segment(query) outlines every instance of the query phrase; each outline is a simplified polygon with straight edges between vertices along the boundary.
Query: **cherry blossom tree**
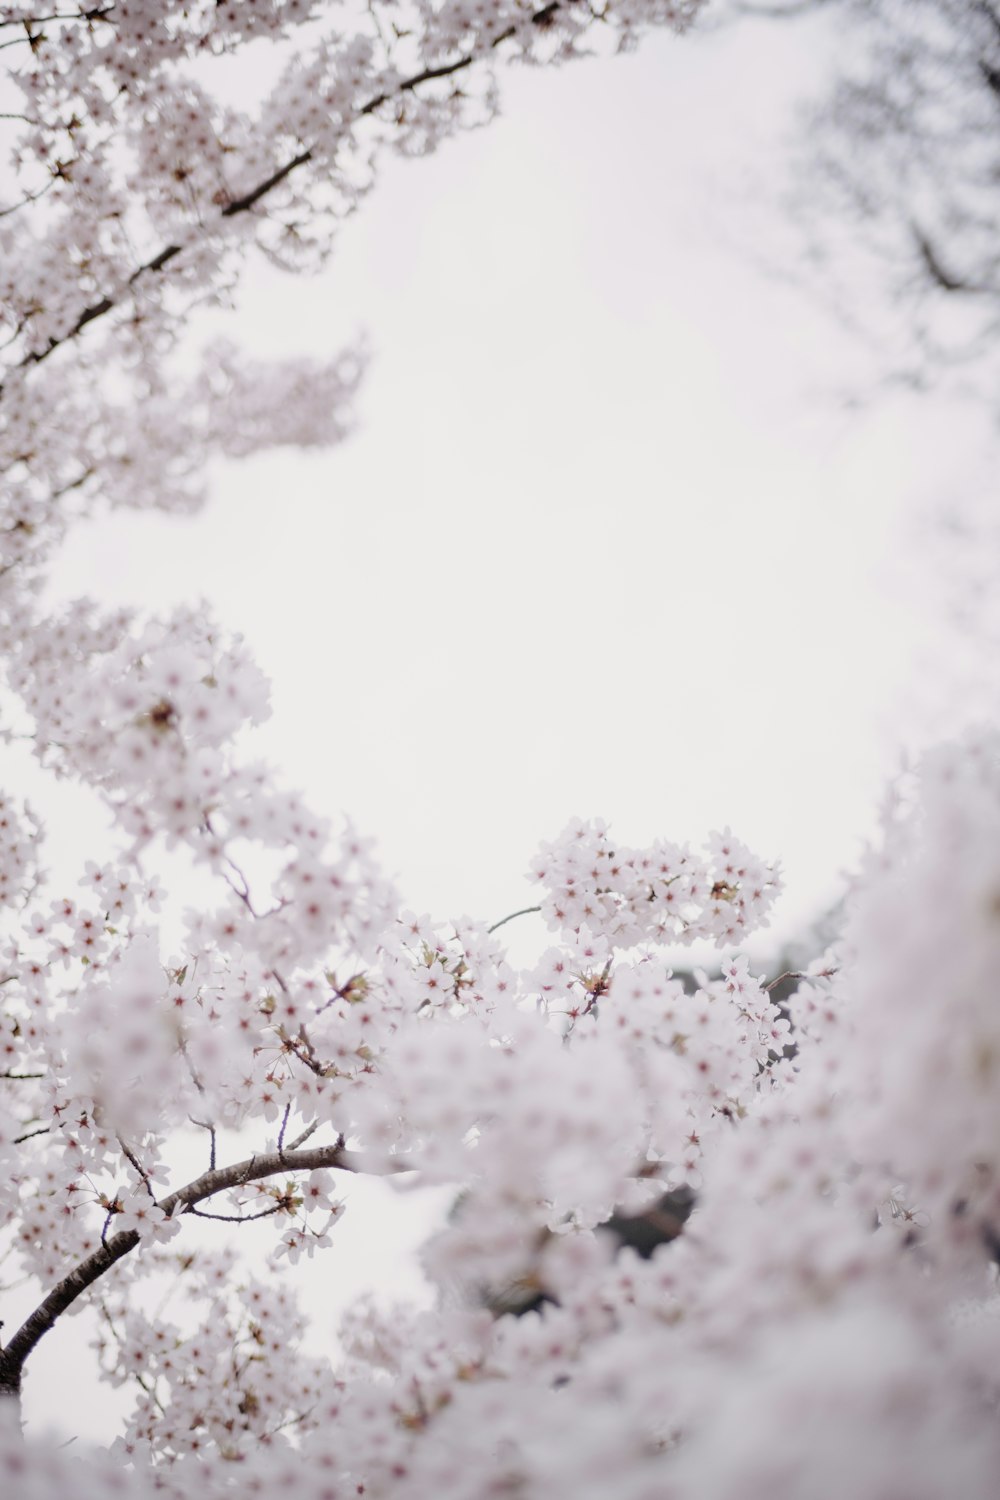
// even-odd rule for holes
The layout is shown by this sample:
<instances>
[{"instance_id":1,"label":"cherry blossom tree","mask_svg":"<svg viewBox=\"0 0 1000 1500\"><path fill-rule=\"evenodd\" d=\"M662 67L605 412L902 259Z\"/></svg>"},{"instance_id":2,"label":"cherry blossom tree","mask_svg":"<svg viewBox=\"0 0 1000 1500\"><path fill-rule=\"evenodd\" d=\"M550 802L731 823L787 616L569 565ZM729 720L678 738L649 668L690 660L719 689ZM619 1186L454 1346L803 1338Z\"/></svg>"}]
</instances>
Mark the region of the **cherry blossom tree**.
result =
<instances>
[{"instance_id":1,"label":"cherry blossom tree","mask_svg":"<svg viewBox=\"0 0 1000 1500\"><path fill-rule=\"evenodd\" d=\"M536 854L529 871L552 946L527 970L507 958L505 922L442 921L407 911L358 830L335 827L244 752L244 730L267 714L267 686L241 642L193 607L163 618L46 602L46 567L76 521L99 507L196 508L212 455L338 441L347 430L362 357L255 367L233 345L194 348L195 310L230 298L247 254L258 251L297 272L322 262L388 149L415 154L490 116L503 63L553 66L693 19L692 2L375 0L355 14L310 0L122 0L122 4L0 7L18 182L0 217L2 307L0 623L10 707L4 733L26 737L43 768L90 789L114 818L118 851L64 892L45 879L41 822L16 794L0 800L0 1199L7 1266L37 1287L37 1303L0 1349L0 1470L4 1496L296 1493L308 1500L547 1495L693 1500L995 1496L1000 1475L1000 1326L994 1267L1000 1244L1000 756L992 730L933 753L890 788L879 842L856 875L841 934L779 1008L776 975L755 975L739 949L779 896L780 872L725 829L696 850L664 839L625 848L601 822L575 822ZM423 1256L438 1297L432 1311L356 1309L344 1326L337 1361L305 1355L291 1267L335 1245L345 1174L408 1175L451 1193L453 1208ZM20 1436L19 1397L37 1348L86 1305L100 1309L102 1374L136 1399L111 1453L64 1452ZM696 1203L680 1232L643 1259L603 1227L656 1206L669 1191ZM208 90L220 60L256 48L274 67L257 113L239 111ZM155 872L168 849L215 892L169 927L160 910L186 904ZM720 949L720 975L686 987L673 966L696 939ZM239 1224L266 1219L275 1234L266 1266L239 1260ZM189 1316L173 1324L150 1294L169 1277L183 1285ZM523 1317L502 1311L508 1286L539 1294ZM196 1219L232 1225L207 1244Z\"/></svg>"}]
</instances>

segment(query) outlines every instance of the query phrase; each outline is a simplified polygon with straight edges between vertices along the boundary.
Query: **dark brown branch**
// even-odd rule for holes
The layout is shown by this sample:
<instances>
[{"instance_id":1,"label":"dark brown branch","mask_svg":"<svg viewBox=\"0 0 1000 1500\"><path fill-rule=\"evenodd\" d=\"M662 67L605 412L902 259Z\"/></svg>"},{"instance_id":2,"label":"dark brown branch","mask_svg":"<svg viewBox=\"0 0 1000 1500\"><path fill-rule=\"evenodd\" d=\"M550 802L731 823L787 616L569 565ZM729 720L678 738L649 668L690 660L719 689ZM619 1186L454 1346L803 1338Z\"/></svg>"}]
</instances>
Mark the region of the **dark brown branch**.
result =
<instances>
[{"instance_id":1,"label":"dark brown branch","mask_svg":"<svg viewBox=\"0 0 1000 1500\"><path fill-rule=\"evenodd\" d=\"M107 1271L140 1243L137 1231L123 1231L110 1237L102 1246L61 1279L24 1322L0 1354L0 1395L19 1395L23 1367L29 1355L62 1314ZM358 1154L345 1150L342 1138L335 1143L303 1150L265 1153L225 1167L207 1171L192 1182L159 1200L158 1206L169 1216L191 1212L198 1204L220 1192L280 1174L307 1172L323 1168L353 1171L363 1170Z\"/></svg>"},{"instance_id":2,"label":"dark brown branch","mask_svg":"<svg viewBox=\"0 0 1000 1500\"><path fill-rule=\"evenodd\" d=\"M58 500L67 494L83 486L94 475L95 471L93 467L88 467L75 478L53 492L51 496L52 501Z\"/></svg>"},{"instance_id":3,"label":"dark brown branch","mask_svg":"<svg viewBox=\"0 0 1000 1500\"><path fill-rule=\"evenodd\" d=\"M0 209L0 218L9 216L33 202L38 201L44 194L48 192L56 180L53 175L40 189L32 193L28 193L14 204L7 205Z\"/></svg>"},{"instance_id":4,"label":"dark brown branch","mask_svg":"<svg viewBox=\"0 0 1000 1500\"><path fill-rule=\"evenodd\" d=\"M141 1180L149 1197L156 1201L149 1172L142 1166L136 1155L119 1133L117 1138L120 1149Z\"/></svg>"},{"instance_id":5,"label":"dark brown branch","mask_svg":"<svg viewBox=\"0 0 1000 1500\"><path fill-rule=\"evenodd\" d=\"M200 1218L230 1223L245 1223L271 1216L286 1211L283 1204L275 1203L265 1209L248 1215L227 1215L208 1212L192 1207L187 1210L190 1214Z\"/></svg>"},{"instance_id":6,"label":"dark brown branch","mask_svg":"<svg viewBox=\"0 0 1000 1500\"><path fill-rule=\"evenodd\" d=\"M109 6L92 8L88 10L69 13L53 13L41 16L22 16L6 20L0 20L0 29L15 26L31 27L43 25L53 21L83 21L90 22L107 18L115 9L114 4Z\"/></svg>"},{"instance_id":7,"label":"dark brown branch","mask_svg":"<svg viewBox=\"0 0 1000 1500\"><path fill-rule=\"evenodd\" d=\"M191 1116L189 1116L191 1123L205 1130L209 1133L210 1143L210 1155L209 1170L215 1170L217 1165L216 1156L216 1151L217 1139L215 1126L212 1123L198 1120Z\"/></svg>"},{"instance_id":8,"label":"dark brown branch","mask_svg":"<svg viewBox=\"0 0 1000 1500\"><path fill-rule=\"evenodd\" d=\"M278 1136L277 1147L279 1156L284 1156L284 1141L291 1110L291 1104L287 1103L284 1110Z\"/></svg>"},{"instance_id":9,"label":"dark brown branch","mask_svg":"<svg viewBox=\"0 0 1000 1500\"><path fill-rule=\"evenodd\" d=\"M935 284L943 290L951 293L980 294L987 290L983 286L963 279L956 276L944 266L930 240L916 224L912 224L911 228L918 251L925 268Z\"/></svg>"}]
</instances>

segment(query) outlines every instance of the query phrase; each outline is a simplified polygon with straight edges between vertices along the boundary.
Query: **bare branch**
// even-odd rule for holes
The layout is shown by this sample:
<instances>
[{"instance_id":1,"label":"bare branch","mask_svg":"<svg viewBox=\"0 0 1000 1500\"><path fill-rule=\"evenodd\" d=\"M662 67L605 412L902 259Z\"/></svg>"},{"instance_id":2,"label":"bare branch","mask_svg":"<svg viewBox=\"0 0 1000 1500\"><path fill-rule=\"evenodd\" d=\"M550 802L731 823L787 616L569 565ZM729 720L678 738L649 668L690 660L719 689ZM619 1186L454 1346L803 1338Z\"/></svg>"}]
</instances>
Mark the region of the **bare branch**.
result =
<instances>
[{"instance_id":1,"label":"bare branch","mask_svg":"<svg viewBox=\"0 0 1000 1500\"><path fill-rule=\"evenodd\" d=\"M763 988L765 993L769 993L784 981L789 979L814 980L833 978L839 971L835 968L828 968L821 971L811 973L804 971L785 970Z\"/></svg>"},{"instance_id":2,"label":"bare branch","mask_svg":"<svg viewBox=\"0 0 1000 1500\"><path fill-rule=\"evenodd\" d=\"M192 1207L186 1211L199 1218L231 1223L245 1223L271 1216L286 1211L283 1204L273 1203L270 1207L252 1214L242 1215L227 1215L208 1212Z\"/></svg>"},{"instance_id":3,"label":"bare branch","mask_svg":"<svg viewBox=\"0 0 1000 1500\"><path fill-rule=\"evenodd\" d=\"M7 205L0 209L0 218L9 216L31 203L36 201L49 191L57 179L53 176L37 191L25 194L25 196L13 204ZM12 43L3 43L0 47L12 45Z\"/></svg>"},{"instance_id":4,"label":"bare branch","mask_svg":"<svg viewBox=\"0 0 1000 1500\"><path fill-rule=\"evenodd\" d=\"M155 1200L149 1172L142 1166L136 1155L128 1145L119 1133L117 1139L120 1149L140 1178L149 1196Z\"/></svg>"},{"instance_id":5,"label":"bare branch","mask_svg":"<svg viewBox=\"0 0 1000 1500\"><path fill-rule=\"evenodd\" d=\"M918 251L925 267L932 280L944 291L963 293L982 293L986 288L957 277L944 267L933 245L925 233L915 224L910 224Z\"/></svg>"},{"instance_id":6,"label":"bare branch","mask_svg":"<svg viewBox=\"0 0 1000 1500\"><path fill-rule=\"evenodd\" d=\"M319 1127L319 1122L315 1121L304 1129L290 1144L287 1149L286 1155L291 1152L301 1147L307 1139L311 1137Z\"/></svg>"},{"instance_id":7,"label":"bare branch","mask_svg":"<svg viewBox=\"0 0 1000 1500\"><path fill-rule=\"evenodd\" d=\"M739 16L756 17L767 19L792 19L827 8L831 4L843 3L843 0L788 0L787 4L770 3L766 0L760 0L760 4L754 0L732 0L732 8Z\"/></svg>"},{"instance_id":8,"label":"bare branch","mask_svg":"<svg viewBox=\"0 0 1000 1500\"><path fill-rule=\"evenodd\" d=\"M763 987L766 994L769 993L784 981L791 979L804 979L808 977L804 972L799 971L785 970L773 980Z\"/></svg>"},{"instance_id":9,"label":"bare branch","mask_svg":"<svg viewBox=\"0 0 1000 1500\"><path fill-rule=\"evenodd\" d=\"M83 486L94 475L95 471L93 467L88 467L75 478L53 492L50 498L54 501Z\"/></svg>"},{"instance_id":10,"label":"bare branch","mask_svg":"<svg viewBox=\"0 0 1000 1500\"><path fill-rule=\"evenodd\" d=\"M492 925L487 930L491 934L503 926L508 922L522 915L539 913L543 909L538 905L533 905L519 910L509 914Z\"/></svg>"},{"instance_id":11,"label":"bare branch","mask_svg":"<svg viewBox=\"0 0 1000 1500\"><path fill-rule=\"evenodd\" d=\"M205 1130L209 1133L210 1141L210 1157L209 1170L215 1170L217 1164L216 1159L216 1152L217 1140L215 1127L212 1123L195 1119L191 1116L189 1116L191 1123Z\"/></svg>"},{"instance_id":12,"label":"bare branch","mask_svg":"<svg viewBox=\"0 0 1000 1500\"><path fill-rule=\"evenodd\" d=\"M284 1140L291 1111L291 1104L287 1103L284 1110L278 1137L277 1147L279 1156L284 1156Z\"/></svg>"}]
</instances>

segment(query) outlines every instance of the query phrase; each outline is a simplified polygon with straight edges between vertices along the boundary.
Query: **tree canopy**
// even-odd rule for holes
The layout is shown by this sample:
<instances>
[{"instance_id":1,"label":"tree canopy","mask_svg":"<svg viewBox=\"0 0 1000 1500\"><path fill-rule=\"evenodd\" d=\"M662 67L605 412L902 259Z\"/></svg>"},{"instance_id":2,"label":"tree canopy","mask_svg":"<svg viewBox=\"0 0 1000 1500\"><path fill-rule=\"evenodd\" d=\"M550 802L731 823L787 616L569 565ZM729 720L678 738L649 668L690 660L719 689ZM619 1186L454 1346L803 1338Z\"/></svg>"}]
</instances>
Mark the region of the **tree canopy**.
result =
<instances>
[{"instance_id":1,"label":"tree canopy","mask_svg":"<svg viewBox=\"0 0 1000 1500\"><path fill-rule=\"evenodd\" d=\"M19 187L1 207L0 633L12 713L4 734L23 737L46 770L90 788L115 822L116 858L86 866L69 892L46 881L40 818L16 793L0 798L0 1215L7 1264L32 1287L33 1305L0 1348L0 1468L6 1495L222 1495L294 1489L304 1500L555 1495L684 1500L994 1497L1000 1470L996 1257L1000 1236L1000 1012L1000 756L992 728L932 752L888 789L878 843L860 864L833 943L798 973L754 974L740 946L767 921L781 890L780 865L724 827L697 849L663 835L632 848L600 821L576 820L534 855L530 875L550 946L526 969L509 960L507 920L443 922L408 910L359 830L338 826L246 753L244 731L268 714L267 685L242 642L195 606L163 616L48 600L45 571L72 527L94 507L196 508L212 455L335 443L348 431L361 356L254 365L231 343L194 352L186 341L194 310L229 296L251 250L301 271L322 260L389 149L416 154L491 116L505 62L548 67L639 43L650 26L685 27L699 7L666 1L376 0L353 11L308 0L123 2L42 12L23 3L0 8ZM432 1310L356 1308L333 1355L305 1354L293 1267L335 1253L346 1173L420 1182L448 1193L452 1209L422 1255L437 1298ZM101 1311L101 1373L136 1398L117 1445L104 1455L21 1440L18 1409L37 1347L85 1305ZM226 102L219 69L252 52L269 79L254 111ZM155 874L164 853L184 858L215 893L193 906ZM275 1234L264 1265L239 1260L239 1226L262 1219ZM678 953L698 941L719 950L718 974L681 974Z\"/></svg>"}]
</instances>

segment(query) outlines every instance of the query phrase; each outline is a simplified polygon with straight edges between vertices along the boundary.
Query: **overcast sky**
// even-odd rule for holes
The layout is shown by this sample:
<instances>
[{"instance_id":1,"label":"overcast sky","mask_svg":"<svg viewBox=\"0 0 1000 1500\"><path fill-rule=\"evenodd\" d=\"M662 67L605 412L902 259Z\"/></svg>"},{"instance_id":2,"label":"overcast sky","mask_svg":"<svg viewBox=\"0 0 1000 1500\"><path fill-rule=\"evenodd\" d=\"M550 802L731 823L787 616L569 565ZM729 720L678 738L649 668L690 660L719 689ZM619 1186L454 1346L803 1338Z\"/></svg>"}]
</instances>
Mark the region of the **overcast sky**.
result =
<instances>
[{"instance_id":1,"label":"overcast sky","mask_svg":"<svg viewBox=\"0 0 1000 1500\"><path fill-rule=\"evenodd\" d=\"M754 24L726 34L651 37L634 56L504 76L504 117L418 161L390 160L320 279L290 279L257 265L233 314L214 325L256 352L324 354L364 330L373 354L349 445L311 458L284 452L219 469L208 510L195 520L123 515L77 532L57 572L57 590L161 607L205 596L225 623L243 632L273 680L275 715L258 743L324 811L348 811L378 842L410 905L446 918L466 911L492 920L525 901L522 874L535 847L573 815L607 817L623 841L693 837L726 823L762 853L784 859L789 887L775 929L791 935L836 895L839 872L854 861L901 743L925 733L944 684L928 678L927 657L939 629L915 518L946 499L981 438L974 417L888 392L862 403L843 399L867 378L861 350L832 314L795 284L798 239L777 211L798 99L819 96L831 49L826 25Z\"/></svg>"},{"instance_id":2,"label":"overcast sky","mask_svg":"<svg viewBox=\"0 0 1000 1500\"><path fill-rule=\"evenodd\" d=\"M774 931L791 937L833 900L871 827L882 785L904 745L949 730L964 694L962 646L944 630L928 516L982 480L992 441L975 412L872 388L864 355L838 319L796 285L795 236L776 210L795 98L820 92L833 34L823 26L759 26L728 34L652 37L633 57L504 77L504 118L420 161L389 161L321 279L290 280L257 266L223 329L256 353L327 353L363 329L373 352L354 437L345 447L312 458L283 453L218 470L208 510L194 520L129 515L79 529L56 570L55 591L161 608L205 596L223 622L245 634L274 683L274 716L257 743L325 813L348 812L376 838L410 905L445 918L467 912L493 920L531 899L522 875L537 844L574 815L607 817L625 842L694 838L727 823L763 855L783 858L789 886ZM402 1245L380 1267L346 1218L339 1235L329 1314L363 1282L401 1288ZM50 1401L68 1346L60 1333L31 1376ZM859 286L857 312L876 291Z\"/></svg>"}]
</instances>

